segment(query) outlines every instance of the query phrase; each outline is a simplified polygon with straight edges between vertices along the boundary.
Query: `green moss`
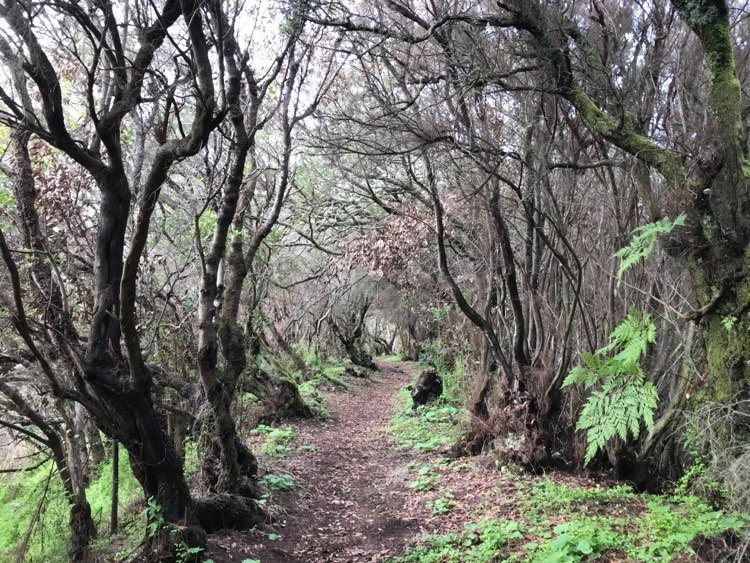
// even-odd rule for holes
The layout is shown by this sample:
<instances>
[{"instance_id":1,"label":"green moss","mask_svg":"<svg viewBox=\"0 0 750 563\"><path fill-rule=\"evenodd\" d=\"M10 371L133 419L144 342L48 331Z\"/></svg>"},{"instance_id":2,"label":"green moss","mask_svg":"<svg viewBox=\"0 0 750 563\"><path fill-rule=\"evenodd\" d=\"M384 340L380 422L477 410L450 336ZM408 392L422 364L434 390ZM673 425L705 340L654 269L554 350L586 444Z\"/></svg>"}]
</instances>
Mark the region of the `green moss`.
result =
<instances>
[{"instance_id":1,"label":"green moss","mask_svg":"<svg viewBox=\"0 0 750 563\"><path fill-rule=\"evenodd\" d=\"M671 186L679 190L685 190L689 187L687 173L680 159L668 151L658 146L646 137L624 127L619 126L596 105L587 94L579 88L574 88L568 96L570 100L590 127L622 149L639 158L645 163L659 171Z\"/></svg>"},{"instance_id":2,"label":"green moss","mask_svg":"<svg viewBox=\"0 0 750 563\"><path fill-rule=\"evenodd\" d=\"M750 384L750 337L750 321L745 317L731 323L723 322L728 317L715 314L710 319L704 335L706 347L706 355L708 376L705 391L695 396L694 401L708 400L713 402L728 403L737 392L746 384Z\"/></svg>"},{"instance_id":3,"label":"green moss","mask_svg":"<svg viewBox=\"0 0 750 563\"><path fill-rule=\"evenodd\" d=\"M708 73L710 86L710 104L724 130L734 137L735 147L742 147L743 131L741 112L741 86L737 73L733 50L728 7L725 1L708 3L702 0L689 0L678 4L677 8L683 20L699 36L704 52L704 59Z\"/></svg>"},{"instance_id":4,"label":"green moss","mask_svg":"<svg viewBox=\"0 0 750 563\"><path fill-rule=\"evenodd\" d=\"M586 123L600 134L606 137L612 135L616 129L616 125L580 88L575 88L571 94L571 101L579 112Z\"/></svg>"},{"instance_id":5,"label":"green moss","mask_svg":"<svg viewBox=\"0 0 750 563\"><path fill-rule=\"evenodd\" d=\"M690 276L693 288L696 292L699 302L703 306L710 303L716 294L718 290L710 284L706 278L702 259L693 253L685 257L684 264Z\"/></svg>"},{"instance_id":6,"label":"green moss","mask_svg":"<svg viewBox=\"0 0 750 563\"><path fill-rule=\"evenodd\" d=\"M738 291L738 303L740 309L745 309L748 304L750 304L750 246L749 244L745 251L743 266L743 278Z\"/></svg>"}]
</instances>

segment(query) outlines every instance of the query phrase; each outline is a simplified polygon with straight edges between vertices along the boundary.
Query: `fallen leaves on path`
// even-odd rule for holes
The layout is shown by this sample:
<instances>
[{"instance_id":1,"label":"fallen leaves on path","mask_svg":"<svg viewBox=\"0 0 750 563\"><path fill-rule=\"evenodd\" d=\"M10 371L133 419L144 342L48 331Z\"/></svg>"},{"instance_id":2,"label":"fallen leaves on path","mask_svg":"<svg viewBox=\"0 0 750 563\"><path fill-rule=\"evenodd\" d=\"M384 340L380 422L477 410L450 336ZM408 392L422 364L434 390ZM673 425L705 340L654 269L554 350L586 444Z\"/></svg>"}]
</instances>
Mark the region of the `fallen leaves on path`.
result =
<instances>
[{"instance_id":1,"label":"fallen leaves on path","mask_svg":"<svg viewBox=\"0 0 750 563\"><path fill-rule=\"evenodd\" d=\"M295 479L295 490L288 493L274 493L273 500L281 515L264 529L213 536L210 555L216 561L242 561L244 557L258 559L264 563L289 562L345 562L376 561L399 554L422 533L424 520L429 517L422 508L424 500L406 487L406 464L418 456L398 451L389 442L385 431L397 407L395 394L412 379L413 373L402 364L382 364L382 373L366 381L353 383L347 391L331 393L327 398L332 420L294 422L295 445L315 445L314 451L295 450L287 457L274 461L273 473L289 472ZM269 533L278 535L278 541L268 540Z\"/></svg>"}]
</instances>

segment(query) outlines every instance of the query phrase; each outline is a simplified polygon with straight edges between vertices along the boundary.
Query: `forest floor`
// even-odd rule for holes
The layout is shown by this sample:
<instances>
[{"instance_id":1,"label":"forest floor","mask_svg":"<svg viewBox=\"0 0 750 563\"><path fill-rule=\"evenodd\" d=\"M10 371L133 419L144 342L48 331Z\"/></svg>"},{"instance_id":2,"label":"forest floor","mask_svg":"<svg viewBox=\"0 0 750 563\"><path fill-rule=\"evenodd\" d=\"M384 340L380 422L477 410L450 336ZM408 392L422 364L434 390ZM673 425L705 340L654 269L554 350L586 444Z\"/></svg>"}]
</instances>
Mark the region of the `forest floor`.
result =
<instances>
[{"instance_id":1,"label":"forest floor","mask_svg":"<svg viewBox=\"0 0 750 563\"><path fill-rule=\"evenodd\" d=\"M565 473L535 476L510 467L503 467L490 455L448 460L445 454L463 428L462 409L442 404L412 416L407 388L419 372L414 363L378 362L381 371L367 379L346 379L347 389L324 392L329 415L323 419L295 421L253 436L251 446L259 453L261 482L269 492L264 503L270 519L264 526L245 532L227 532L212 535L203 561L218 563L352 563L401 561L405 563L449 561L486 563L501 558L514 561L717 561L737 548L738 535L733 532L747 526L748 519L716 511L694 497L640 495L602 475L587 477Z\"/></svg>"}]
</instances>

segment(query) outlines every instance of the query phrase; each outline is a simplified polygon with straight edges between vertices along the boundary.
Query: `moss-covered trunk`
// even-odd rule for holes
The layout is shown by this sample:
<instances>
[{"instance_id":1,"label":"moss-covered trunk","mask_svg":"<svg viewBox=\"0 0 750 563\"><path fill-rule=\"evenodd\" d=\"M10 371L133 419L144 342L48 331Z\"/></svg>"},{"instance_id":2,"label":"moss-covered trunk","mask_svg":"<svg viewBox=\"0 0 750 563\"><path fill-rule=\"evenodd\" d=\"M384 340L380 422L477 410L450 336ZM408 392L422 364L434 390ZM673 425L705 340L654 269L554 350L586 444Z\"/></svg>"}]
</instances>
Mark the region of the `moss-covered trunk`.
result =
<instances>
[{"instance_id":1,"label":"moss-covered trunk","mask_svg":"<svg viewBox=\"0 0 750 563\"><path fill-rule=\"evenodd\" d=\"M717 295L703 305L709 309L699 321L705 353L705 367L702 378L692 382L688 392L691 404L695 408L699 408L702 403L713 402L729 405L743 391L750 388L750 307L750 273L745 263L736 279L724 280L724 288L713 288ZM706 289L703 280L698 280L696 287ZM704 298L709 299L709 292L703 291Z\"/></svg>"}]
</instances>

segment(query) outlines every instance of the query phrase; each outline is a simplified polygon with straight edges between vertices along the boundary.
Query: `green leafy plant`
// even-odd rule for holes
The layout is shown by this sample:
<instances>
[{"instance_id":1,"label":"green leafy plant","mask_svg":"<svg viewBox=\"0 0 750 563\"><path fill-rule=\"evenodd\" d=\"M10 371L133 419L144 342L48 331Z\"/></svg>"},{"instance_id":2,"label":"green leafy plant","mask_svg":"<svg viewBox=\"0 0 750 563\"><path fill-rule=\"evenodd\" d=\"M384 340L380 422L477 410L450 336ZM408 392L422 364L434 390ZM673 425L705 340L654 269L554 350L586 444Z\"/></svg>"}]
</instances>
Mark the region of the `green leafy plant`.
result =
<instances>
[{"instance_id":1,"label":"green leafy plant","mask_svg":"<svg viewBox=\"0 0 750 563\"><path fill-rule=\"evenodd\" d=\"M412 549L400 560L404 563L440 563L444 562L467 563L484 563L497 560L499 556L510 542L523 538L522 528L517 522L489 520L479 523L468 523L461 533L451 533L443 535L432 535L424 536L421 540L422 545Z\"/></svg>"},{"instance_id":2,"label":"green leafy plant","mask_svg":"<svg viewBox=\"0 0 750 563\"><path fill-rule=\"evenodd\" d=\"M451 501L454 497L451 493L445 492L439 497L433 500L427 501L425 505L431 516L435 516L447 514L451 512L456 505Z\"/></svg>"},{"instance_id":3,"label":"green leafy plant","mask_svg":"<svg viewBox=\"0 0 750 563\"><path fill-rule=\"evenodd\" d=\"M147 523L146 528L148 537L154 538L163 528L169 530L171 534L176 534L179 530L175 524L166 523L162 512L162 508L152 496L147 501L147 506L145 510ZM189 563L195 560L198 555L205 550L200 547L192 547L183 541L174 543L175 553L175 559L176 563Z\"/></svg>"},{"instance_id":4,"label":"green leafy plant","mask_svg":"<svg viewBox=\"0 0 750 563\"><path fill-rule=\"evenodd\" d=\"M145 510L147 525L146 527L148 536L152 538L156 536L165 523L162 513L162 509L152 496L147 499L147 506Z\"/></svg>"},{"instance_id":5,"label":"green leafy plant","mask_svg":"<svg viewBox=\"0 0 750 563\"><path fill-rule=\"evenodd\" d=\"M399 394L399 399L403 406L402 410L395 415L389 427L389 432L396 443L405 449L414 449L422 453L429 452L456 441L462 431L467 420L467 412L449 403L442 397L427 406L421 406L415 411L411 409L412 404L411 397L407 389L403 389Z\"/></svg>"},{"instance_id":6,"label":"green leafy plant","mask_svg":"<svg viewBox=\"0 0 750 563\"><path fill-rule=\"evenodd\" d=\"M639 360L645 353L649 344L655 342L656 328L649 315L638 310L632 310L614 330L610 338L610 343L593 354L582 354L583 365L574 368L565 379L563 386L579 384L588 389L598 384L599 388L590 394L579 417L577 428L586 432L587 444L585 462L589 463L598 451L612 439L618 437L624 441L631 435L637 439L643 423L649 432L653 427L653 415L658 398L655 386L646 379Z\"/></svg>"},{"instance_id":7,"label":"green leafy plant","mask_svg":"<svg viewBox=\"0 0 750 563\"><path fill-rule=\"evenodd\" d=\"M449 315L451 310L450 306L446 305L439 307L431 307L427 309L428 314L429 314L434 322L438 323L444 321Z\"/></svg>"},{"instance_id":8,"label":"green leafy plant","mask_svg":"<svg viewBox=\"0 0 750 563\"><path fill-rule=\"evenodd\" d=\"M744 516L715 510L695 496L661 496L637 494L628 486L606 487L580 487L546 478L532 488L528 497L521 501L522 511L531 524L526 531L532 541L523 546L526 553L525 561L544 563L549 561L572 562L601 560L610 557L619 560L626 556L628 561L672 561L677 557L692 554L691 544L697 536L713 537L730 530L740 531L747 521ZM552 529L551 522L560 523Z\"/></svg>"},{"instance_id":9,"label":"green leafy plant","mask_svg":"<svg viewBox=\"0 0 750 563\"><path fill-rule=\"evenodd\" d=\"M717 480L712 474L703 456L696 452L692 452L694 460L678 481L675 486L672 497L676 500L681 500L692 497L691 493L696 494L704 498L709 498L721 502L725 501L728 497L729 493L727 486Z\"/></svg>"},{"instance_id":10,"label":"green leafy plant","mask_svg":"<svg viewBox=\"0 0 750 563\"><path fill-rule=\"evenodd\" d=\"M593 510L595 506L605 507L616 504L624 504L635 501L638 497L629 485L620 485L612 487L604 487L598 486L591 488L576 487L556 482L549 478L541 481L533 487L530 498L524 502L530 512L535 509L542 509L554 512L560 512L574 509L587 510Z\"/></svg>"},{"instance_id":11,"label":"green leafy plant","mask_svg":"<svg viewBox=\"0 0 750 563\"><path fill-rule=\"evenodd\" d=\"M582 517L572 521L558 525L553 528L553 533L548 540L536 546L526 546L528 551L533 553L529 560L540 563L573 563L581 561L597 561L602 559L605 552L619 550L625 544L625 539L615 530L616 522L609 518L593 517Z\"/></svg>"},{"instance_id":12,"label":"green leafy plant","mask_svg":"<svg viewBox=\"0 0 750 563\"><path fill-rule=\"evenodd\" d=\"M434 472L428 465L424 465L419 469L417 479L414 480L408 483L407 487L420 491L432 491L435 487L436 481L439 477L439 474Z\"/></svg>"},{"instance_id":13,"label":"green leafy plant","mask_svg":"<svg viewBox=\"0 0 750 563\"><path fill-rule=\"evenodd\" d=\"M694 552L691 545L696 536L714 537L730 530L738 531L747 524L747 518L740 515L728 514L722 511L714 510L696 497L685 497L680 504L674 504L659 497L655 497L645 503L648 509L646 516L639 520L639 535L647 540L631 546L628 550L628 554L632 559L642 561L670 561L679 555L690 555Z\"/></svg>"},{"instance_id":14,"label":"green leafy plant","mask_svg":"<svg viewBox=\"0 0 750 563\"><path fill-rule=\"evenodd\" d=\"M258 434L265 435L267 439L263 449L267 454L278 457L288 455L291 451L290 444L294 441L295 433L292 428L275 428L265 425L258 425L255 429L251 430L251 434Z\"/></svg>"},{"instance_id":15,"label":"green leafy plant","mask_svg":"<svg viewBox=\"0 0 750 563\"><path fill-rule=\"evenodd\" d=\"M736 316L725 316L721 321L722 326L724 327L727 332L731 332L733 330L734 326L737 321L738 320Z\"/></svg>"},{"instance_id":16,"label":"green leafy plant","mask_svg":"<svg viewBox=\"0 0 750 563\"><path fill-rule=\"evenodd\" d=\"M288 491L294 489L294 477L288 473L284 473L280 475L269 473L259 480L261 484L263 484L273 491Z\"/></svg>"},{"instance_id":17,"label":"green leafy plant","mask_svg":"<svg viewBox=\"0 0 750 563\"><path fill-rule=\"evenodd\" d=\"M478 537L478 541L468 555L471 560L479 562L482 561L490 561L496 558L511 541L523 538L522 528L518 522L512 521L501 521L491 520L476 526Z\"/></svg>"},{"instance_id":18,"label":"green leafy plant","mask_svg":"<svg viewBox=\"0 0 750 563\"><path fill-rule=\"evenodd\" d=\"M188 563L195 560L195 557L204 551L204 549L200 547L191 547L184 542L180 542L175 545L175 557L177 563Z\"/></svg>"}]
</instances>

